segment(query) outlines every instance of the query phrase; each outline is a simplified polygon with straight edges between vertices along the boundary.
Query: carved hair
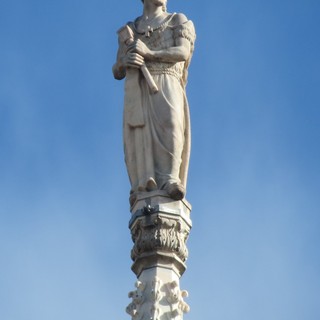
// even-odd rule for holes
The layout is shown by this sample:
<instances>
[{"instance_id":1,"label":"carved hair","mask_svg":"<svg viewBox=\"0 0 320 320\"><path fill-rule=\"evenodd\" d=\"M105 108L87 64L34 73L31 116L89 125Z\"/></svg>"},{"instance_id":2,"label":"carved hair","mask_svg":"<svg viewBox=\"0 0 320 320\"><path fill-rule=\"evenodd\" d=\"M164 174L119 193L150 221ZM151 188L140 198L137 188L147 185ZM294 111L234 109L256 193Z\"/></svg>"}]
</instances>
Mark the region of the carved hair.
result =
<instances>
[{"instance_id":1,"label":"carved hair","mask_svg":"<svg viewBox=\"0 0 320 320\"><path fill-rule=\"evenodd\" d=\"M165 2L165 3L162 8L165 13L167 11L167 7L166 6L167 0ZM140 0L143 2L144 4L144 0Z\"/></svg>"}]
</instances>

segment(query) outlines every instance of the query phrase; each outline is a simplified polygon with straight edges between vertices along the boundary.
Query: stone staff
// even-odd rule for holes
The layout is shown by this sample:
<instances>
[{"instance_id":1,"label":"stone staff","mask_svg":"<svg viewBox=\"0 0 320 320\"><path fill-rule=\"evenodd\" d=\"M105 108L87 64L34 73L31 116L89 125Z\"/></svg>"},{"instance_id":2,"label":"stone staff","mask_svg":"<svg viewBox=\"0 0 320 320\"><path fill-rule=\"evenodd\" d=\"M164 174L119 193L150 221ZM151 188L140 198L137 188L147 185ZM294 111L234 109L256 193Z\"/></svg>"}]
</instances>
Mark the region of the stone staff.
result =
<instances>
[{"instance_id":1,"label":"stone staff","mask_svg":"<svg viewBox=\"0 0 320 320\"><path fill-rule=\"evenodd\" d=\"M133 32L129 26L127 25L126 25L117 31L118 35L121 41L127 45L127 46L134 42L134 36ZM149 86L149 87L154 94L158 92L158 88L145 64L141 65L141 70Z\"/></svg>"}]
</instances>

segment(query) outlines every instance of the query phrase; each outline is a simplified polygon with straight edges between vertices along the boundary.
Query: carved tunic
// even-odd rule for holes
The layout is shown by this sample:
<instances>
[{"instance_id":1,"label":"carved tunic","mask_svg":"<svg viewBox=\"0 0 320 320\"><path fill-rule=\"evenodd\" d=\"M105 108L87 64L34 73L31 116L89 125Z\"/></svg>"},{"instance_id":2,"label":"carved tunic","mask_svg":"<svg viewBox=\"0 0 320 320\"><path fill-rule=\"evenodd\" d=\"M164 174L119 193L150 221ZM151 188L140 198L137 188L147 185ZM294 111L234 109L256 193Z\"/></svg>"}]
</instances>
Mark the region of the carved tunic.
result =
<instances>
[{"instance_id":1,"label":"carved tunic","mask_svg":"<svg viewBox=\"0 0 320 320\"><path fill-rule=\"evenodd\" d=\"M174 27L170 25L173 15L170 15L163 24L151 32L148 36L138 32L133 22L127 23L133 31L135 36L146 44L150 49L155 51L169 48L175 46L175 39L182 37L189 40L191 45L190 56L186 61L173 63L169 62L147 61L146 65L159 89L158 93L152 94L145 79L139 69L127 68L125 89L124 126L124 139L125 159L131 184L131 193L142 191L149 191L157 189L165 189L168 183L179 183L186 186L190 149L190 124L188 104L185 92L188 66L192 55L195 33L192 21ZM120 51L125 52L125 48L120 47Z\"/></svg>"}]
</instances>

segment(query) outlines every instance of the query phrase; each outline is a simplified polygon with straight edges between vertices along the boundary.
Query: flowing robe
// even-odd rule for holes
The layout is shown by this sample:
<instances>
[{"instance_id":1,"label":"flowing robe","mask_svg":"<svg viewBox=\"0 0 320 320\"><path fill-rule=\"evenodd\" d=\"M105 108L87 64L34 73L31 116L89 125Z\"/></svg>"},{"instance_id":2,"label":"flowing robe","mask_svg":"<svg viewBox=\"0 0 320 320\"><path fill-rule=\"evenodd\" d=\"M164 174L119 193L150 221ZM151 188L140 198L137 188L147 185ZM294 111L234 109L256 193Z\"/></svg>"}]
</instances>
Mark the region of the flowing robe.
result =
<instances>
[{"instance_id":1,"label":"flowing robe","mask_svg":"<svg viewBox=\"0 0 320 320\"><path fill-rule=\"evenodd\" d=\"M148 36L138 33L134 22L127 23L134 33L135 39L141 39L150 49L155 51L169 48L175 46L175 40L179 37L184 37L190 41L190 54L187 60L182 62L171 62L147 61L146 65L159 89L156 95L152 93L143 75L139 69L127 68L126 73L123 132L125 160L131 184L131 193L142 191L150 191L158 189L165 189L169 184L176 183L186 186L190 152L190 124L189 109L185 91L188 66L193 52L195 33L193 24L190 20L178 26L170 26L174 13ZM119 53L125 54L126 49L124 44L120 44Z\"/></svg>"}]
</instances>

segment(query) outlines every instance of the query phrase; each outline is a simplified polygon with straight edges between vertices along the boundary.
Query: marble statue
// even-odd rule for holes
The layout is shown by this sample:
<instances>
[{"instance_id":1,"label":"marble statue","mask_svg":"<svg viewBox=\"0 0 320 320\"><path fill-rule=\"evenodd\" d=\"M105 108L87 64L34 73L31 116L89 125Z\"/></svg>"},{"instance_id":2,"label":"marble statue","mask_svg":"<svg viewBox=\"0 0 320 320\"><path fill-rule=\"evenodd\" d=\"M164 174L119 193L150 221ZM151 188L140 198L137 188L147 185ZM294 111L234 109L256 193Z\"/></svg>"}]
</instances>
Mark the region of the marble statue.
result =
<instances>
[{"instance_id":1,"label":"marble statue","mask_svg":"<svg viewBox=\"0 0 320 320\"><path fill-rule=\"evenodd\" d=\"M158 190L165 190L170 198L177 200L183 199L185 195L190 151L190 126L189 109L185 89L187 81L187 74L194 47L195 35L194 24L182 13L168 13L166 9L167 0L143 0L143 12L141 16L128 23L118 31L119 41L119 47L116 62L113 67L113 72L115 79L120 80L125 78L125 89L123 131L125 158L128 173L131 185L130 198L131 206L135 202L137 195L141 192L148 192Z\"/></svg>"}]
</instances>

